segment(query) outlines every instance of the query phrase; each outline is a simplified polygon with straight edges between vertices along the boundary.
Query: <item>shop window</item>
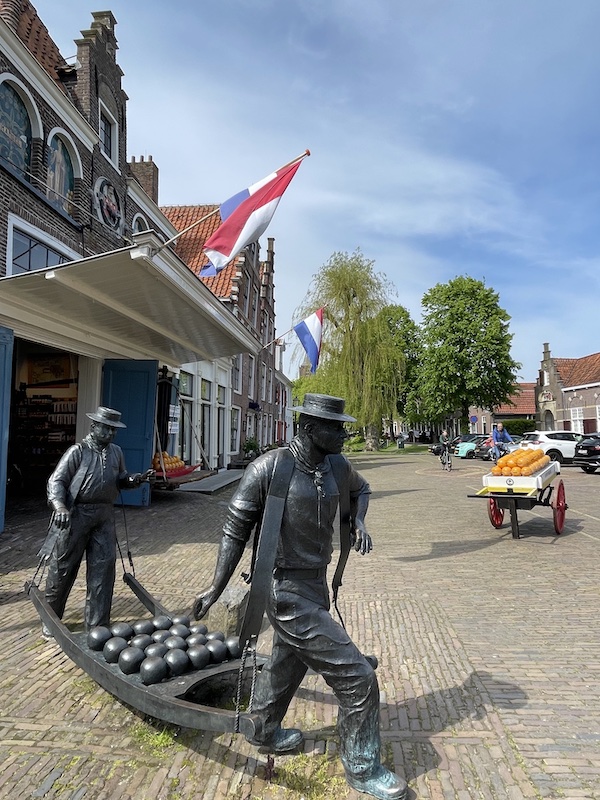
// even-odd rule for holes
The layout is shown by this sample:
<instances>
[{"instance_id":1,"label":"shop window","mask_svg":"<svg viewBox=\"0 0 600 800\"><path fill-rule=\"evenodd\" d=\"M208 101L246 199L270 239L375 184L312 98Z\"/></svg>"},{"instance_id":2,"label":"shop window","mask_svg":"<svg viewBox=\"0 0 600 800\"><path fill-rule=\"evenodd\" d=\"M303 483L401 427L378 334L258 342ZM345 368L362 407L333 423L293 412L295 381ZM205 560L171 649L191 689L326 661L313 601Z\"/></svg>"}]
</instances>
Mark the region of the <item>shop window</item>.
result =
<instances>
[{"instance_id":1,"label":"shop window","mask_svg":"<svg viewBox=\"0 0 600 800\"><path fill-rule=\"evenodd\" d=\"M193 375L189 373L182 371L179 376L179 390L180 394L191 397L193 394Z\"/></svg>"},{"instance_id":2,"label":"shop window","mask_svg":"<svg viewBox=\"0 0 600 800\"><path fill-rule=\"evenodd\" d=\"M204 401L211 401L211 382L210 382L202 378L201 383L201 399Z\"/></svg>"},{"instance_id":3,"label":"shop window","mask_svg":"<svg viewBox=\"0 0 600 800\"><path fill-rule=\"evenodd\" d=\"M218 404L223 405L225 404L226 396L226 390L225 386L219 385L217 387L217 400Z\"/></svg>"},{"instance_id":4,"label":"shop window","mask_svg":"<svg viewBox=\"0 0 600 800\"><path fill-rule=\"evenodd\" d=\"M74 193L74 171L72 159L66 144L60 136L54 136L49 145L48 170L47 178L48 190L48 196L53 204L70 214L72 213L72 204Z\"/></svg>"},{"instance_id":5,"label":"shop window","mask_svg":"<svg viewBox=\"0 0 600 800\"><path fill-rule=\"evenodd\" d=\"M13 229L11 275L34 271L62 264L72 260L19 230Z\"/></svg>"},{"instance_id":6,"label":"shop window","mask_svg":"<svg viewBox=\"0 0 600 800\"><path fill-rule=\"evenodd\" d=\"M32 130L31 121L25 104L16 90L6 80L0 83L0 156L5 164L19 173L24 179L29 180L31 164Z\"/></svg>"}]
</instances>

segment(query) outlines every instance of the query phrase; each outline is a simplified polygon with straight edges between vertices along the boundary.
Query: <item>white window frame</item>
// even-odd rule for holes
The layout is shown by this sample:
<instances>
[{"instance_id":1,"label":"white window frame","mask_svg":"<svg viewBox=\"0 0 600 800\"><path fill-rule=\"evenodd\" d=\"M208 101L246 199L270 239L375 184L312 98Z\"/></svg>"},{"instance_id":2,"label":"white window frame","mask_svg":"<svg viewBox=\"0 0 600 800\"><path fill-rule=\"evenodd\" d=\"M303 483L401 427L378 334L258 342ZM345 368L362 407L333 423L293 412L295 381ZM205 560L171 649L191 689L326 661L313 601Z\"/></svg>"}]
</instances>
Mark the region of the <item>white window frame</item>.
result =
<instances>
[{"instance_id":1,"label":"white window frame","mask_svg":"<svg viewBox=\"0 0 600 800\"><path fill-rule=\"evenodd\" d=\"M82 255L67 247L61 242L57 240L38 228L23 220L13 213L8 213L8 219L7 242L6 265L6 275L9 276L13 274L12 270L13 254L13 235L15 229L32 238L37 240L42 244L73 261L82 259Z\"/></svg>"},{"instance_id":2,"label":"white window frame","mask_svg":"<svg viewBox=\"0 0 600 800\"><path fill-rule=\"evenodd\" d=\"M254 401L255 383L255 370L256 362L255 357L249 354L249 370L248 393L248 397Z\"/></svg>"},{"instance_id":3,"label":"white window frame","mask_svg":"<svg viewBox=\"0 0 600 800\"><path fill-rule=\"evenodd\" d=\"M232 391L240 395L242 387L242 373L243 363L242 354L237 354L232 357Z\"/></svg>"},{"instance_id":4,"label":"white window frame","mask_svg":"<svg viewBox=\"0 0 600 800\"><path fill-rule=\"evenodd\" d=\"M100 99L99 104L98 131L99 133L99 149L102 154L120 173L118 160L119 156L119 133L118 122L105 104ZM101 117L104 116L110 122L111 128L111 154L107 154L104 148L102 138L100 133L101 129Z\"/></svg>"},{"instance_id":5,"label":"white window frame","mask_svg":"<svg viewBox=\"0 0 600 800\"><path fill-rule=\"evenodd\" d=\"M583 428L584 414L584 410L582 406L578 407L570 408L571 427L571 431L575 433L583 434L584 432Z\"/></svg>"}]
</instances>

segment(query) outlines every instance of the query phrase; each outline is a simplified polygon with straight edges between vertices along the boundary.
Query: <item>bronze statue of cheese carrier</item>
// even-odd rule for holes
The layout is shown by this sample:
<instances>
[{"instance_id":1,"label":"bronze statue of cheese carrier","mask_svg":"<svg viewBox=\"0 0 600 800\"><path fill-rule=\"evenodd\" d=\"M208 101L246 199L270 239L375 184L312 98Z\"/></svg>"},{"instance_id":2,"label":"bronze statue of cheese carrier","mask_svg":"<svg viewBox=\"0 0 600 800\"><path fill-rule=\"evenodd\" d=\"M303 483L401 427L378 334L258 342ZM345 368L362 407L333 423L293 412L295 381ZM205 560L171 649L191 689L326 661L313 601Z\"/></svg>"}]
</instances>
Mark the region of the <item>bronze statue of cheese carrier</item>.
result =
<instances>
[{"instance_id":1,"label":"bronze statue of cheese carrier","mask_svg":"<svg viewBox=\"0 0 600 800\"><path fill-rule=\"evenodd\" d=\"M299 413L298 434L289 445L263 454L248 465L228 508L212 584L195 597L191 614L200 620L223 592L240 561L246 545L256 529L250 597L239 640L250 649L255 647L264 609L273 628L272 652L257 674L251 709L245 714L199 706L186 700L190 687L228 668L227 664L214 665L194 676L182 676L146 688L132 675L124 687L96 652L83 664L86 656L59 623L34 585L28 588L42 618L52 623L58 643L97 680L122 699L149 714L183 725L214 730L241 730L251 743L277 754L292 751L304 743L301 730L282 727L283 718L308 669L322 675L339 702L338 725L341 758L348 783L357 790L385 800L405 800L408 789L404 780L381 764L379 693L374 657L365 657L352 641L344 627L332 618L326 574L333 552L334 519L340 506L341 550L332 588L335 602L347 555L352 548L363 556L373 549L365 523L371 487L341 453L347 434L343 423L356 421L344 412L345 400L327 395L306 393L302 406L292 409ZM132 586L146 607L157 614L166 610L138 586Z\"/></svg>"}]
</instances>

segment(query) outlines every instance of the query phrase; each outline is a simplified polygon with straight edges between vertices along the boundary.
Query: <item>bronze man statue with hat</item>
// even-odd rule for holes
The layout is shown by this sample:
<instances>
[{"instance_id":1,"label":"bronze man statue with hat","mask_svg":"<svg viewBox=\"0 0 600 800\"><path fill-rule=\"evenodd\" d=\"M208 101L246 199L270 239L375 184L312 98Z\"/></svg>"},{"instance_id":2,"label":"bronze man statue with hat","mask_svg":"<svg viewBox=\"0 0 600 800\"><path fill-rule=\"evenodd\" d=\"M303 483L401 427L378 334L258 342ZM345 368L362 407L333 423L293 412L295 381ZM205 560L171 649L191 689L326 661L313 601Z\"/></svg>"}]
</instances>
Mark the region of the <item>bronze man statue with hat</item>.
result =
<instances>
[{"instance_id":1,"label":"bronze man statue with hat","mask_svg":"<svg viewBox=\"0 0 600 800\"><path fill-rule=\"evenodd\" d=\"M339 505L342 533L346 524L348 545L364 556L372 549L372 542L364 524L371 487L340 452L347 437L343 423L356 421L344 412L345 402L342 398L306 393L302 406L292 409L300 413L298 433L289 446L266 452L248 465L228 509L212 585L196 597L192 610L195 617L202 618L221 594L239 562L255 527L260 525L260 544L253 570L253 581L263 574L268 585L265 598L267 615L274 631L271 656L258 675L251 711L263 724L252 743L279 754L299 747L305 738L299 729L282 727L283 718L308 669L322 675L339 702L338 727L341 743L340 752L348 783L357 790L385 800L403 800L407 793L407 783L380 763L379 688L372 657L365 657L330 613L330 597L325 575L333 553L334 522ZM334 599L341 581L340 564L333 579ZM263 550L262 540L268 536L273 545ZM246 618L251 611L253 584ZM268 572L264 573L264 561L269 559ZM279 502L268 503L273 496Z\"/></svg>"},{"instance_id":2,"label":"bronze man statue with hat","mask_svg":"<svg viewBox=\"0 0 600 800\"><path fill-rule=\"evenodd\" d=\"M115 576L116 550L116 537L114 505L120 490L137 488L152 476L153 470L132 474L127 472L121 448L113 443L117 430L126 427L121 421L121 412L100 406L97 411L86 415L92 421L90 432L82 441L70 447L62 456L47 483L47 497L52 513L47 536L38 555L46 559L48 567L45 596L47 602L60 619L63 615L67 600L76 578L84 552L86 556L86 575L87 591L85 609L85 625L87 630L100 625L109 626ZM42 631L46 639L52 636L44 625Z\"/></svg>"}]
</instances>

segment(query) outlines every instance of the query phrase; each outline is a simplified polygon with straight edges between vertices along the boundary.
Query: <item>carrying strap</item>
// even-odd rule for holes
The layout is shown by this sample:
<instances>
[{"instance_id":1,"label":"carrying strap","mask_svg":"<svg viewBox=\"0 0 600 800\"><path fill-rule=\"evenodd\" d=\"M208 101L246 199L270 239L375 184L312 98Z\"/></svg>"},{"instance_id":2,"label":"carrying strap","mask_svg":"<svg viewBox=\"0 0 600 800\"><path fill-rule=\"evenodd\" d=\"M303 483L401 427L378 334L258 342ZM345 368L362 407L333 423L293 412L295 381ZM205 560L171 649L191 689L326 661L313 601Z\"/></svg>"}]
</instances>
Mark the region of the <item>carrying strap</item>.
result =
<instances>
[{"instance_id":1,"label":"carrying strap","mask_svg":"<svg viewBox=\"0 0 600 800\"><path fill-rule=\"evenodd\" d=\"M287 449L282 448L278 452L272 479L270 483L258 539L247 607L240 634L240 641L244 647L247 642L255 643L260 631L270 589L278 542L288 490L295 463L292 453Z\"/></svg>"},{"instance_id":2,"label":"carrying strap","mask_svg":"<svg viewBox=\"0 0 600 800\"><path fill-rule=\"evenodd\" d=\"M340 553L332 583L332 593L333 603L342 625L345 629L345 625L337 604L338 591L342 584L342 578L351 548L352 526L350 495L347 477L347 463L345 457L338 455L330 455L329 459L332 469L333 475L338 487L339 497L340 525Z\"/></svg>"}]
</instances>

